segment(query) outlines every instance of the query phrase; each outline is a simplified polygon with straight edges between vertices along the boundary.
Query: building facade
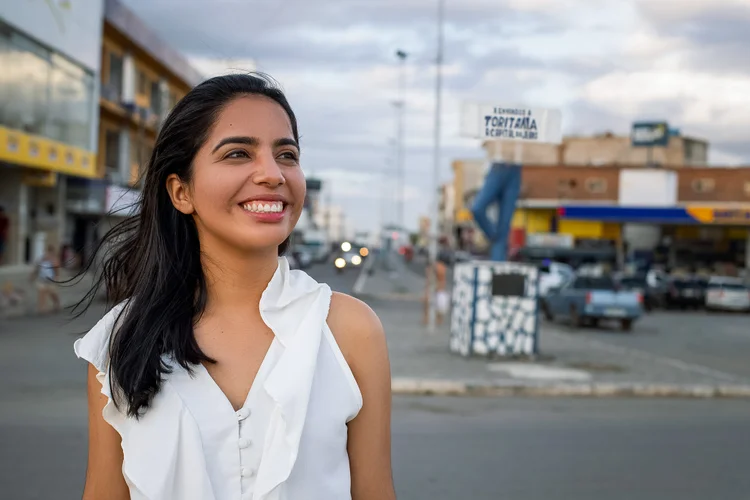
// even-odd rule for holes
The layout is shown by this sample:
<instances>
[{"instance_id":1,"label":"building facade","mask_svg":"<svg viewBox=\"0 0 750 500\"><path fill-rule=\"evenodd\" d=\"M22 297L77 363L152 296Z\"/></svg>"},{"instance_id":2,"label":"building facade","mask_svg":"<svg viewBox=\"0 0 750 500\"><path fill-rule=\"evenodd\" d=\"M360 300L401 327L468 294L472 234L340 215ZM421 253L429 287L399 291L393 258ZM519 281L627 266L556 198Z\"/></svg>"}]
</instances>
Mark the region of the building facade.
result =
<instances>
[{"instance_id":1,"label":"building facade","mask_svg":"<svg viewBox=\"0 0 750 500\"><path fill-rule=\"evenodd\" d=\"M708 164L709 143L705 140L683 136L678 130L671 130L667 147L656 147L650 148L634 147L630 136L618 135L607 133L591 136L565 136L561 144L541 144L525 143L520 146L521 160L523 164L543 165L597 166L613 165L634 166L650 164L675 168L686 167L702 167ZM488 158L514 159L516 152L516 144L508 141L486 141L483 145Z\"/></svg>"},{"instance_id":2,"label":"building facade","mask_svg":"<svg viewBox=\"0 0 750 500\"><path fill-rule=\"evenodd\" d=\"M97 177L95 153L97 142L100 54L102 28L103 0L84 0L73 2L49 2L42 0L30 0L22 2L0 2L0 175L0 199L4 228L0 266L22 266L38 259L49 244L59 249L65 242L65 204L68 180L72 178L93 178Z\"/></svg>"},{"instance_id":3,"label":"building facade","mask_svg":"<svg viewBox=\"0 0 750 500\"><path fill-rule=\"evenodd\" d=\"M96 179L76 179L69 183L67 200L68 214L66 237L79 261L87 261L96 243L111 226L122 218L136 213L141 175L151 154L160 125L174 105L194 86L202 80L201 75L193 69L184 57L160 40L136 15L117 0L105 0L102 35L99 58L101 70L99 79L101 91L98 101L99 125L96 138L97 144Z\"/></svg>"}]
</instances>

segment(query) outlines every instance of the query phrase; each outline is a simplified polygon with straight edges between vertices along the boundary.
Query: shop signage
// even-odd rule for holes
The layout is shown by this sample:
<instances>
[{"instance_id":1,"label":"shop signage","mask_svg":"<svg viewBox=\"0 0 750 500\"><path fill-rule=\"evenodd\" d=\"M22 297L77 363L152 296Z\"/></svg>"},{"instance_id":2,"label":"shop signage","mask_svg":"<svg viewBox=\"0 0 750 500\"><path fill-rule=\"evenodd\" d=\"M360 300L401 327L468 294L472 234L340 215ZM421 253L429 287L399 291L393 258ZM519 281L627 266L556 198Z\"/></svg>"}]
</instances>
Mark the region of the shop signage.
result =
<instances>
[{"instance_id":1,"label":"shop signage","mask_svg":"<svg viewBox=\"0 0 750 500\"><path fill-rule=\"evenodd\" d=\"M486 140L497 140L560 144L562 140L562 116L559 110L552 109L521 107L487 103L465 102L462 107L460 129L462 136Z\"/></svg>"},{"instance_id":2,"label":"shop signage","mask_svg":"<svg viewBox=\"0 0 750 500\"><path fill-rule=\"evenodd\" d=\"M657 146L666 147L669 142L669 127L667 122L637 122L632 125L631 135L632 147L653 147Z\"/></svg>"}]
</instances>

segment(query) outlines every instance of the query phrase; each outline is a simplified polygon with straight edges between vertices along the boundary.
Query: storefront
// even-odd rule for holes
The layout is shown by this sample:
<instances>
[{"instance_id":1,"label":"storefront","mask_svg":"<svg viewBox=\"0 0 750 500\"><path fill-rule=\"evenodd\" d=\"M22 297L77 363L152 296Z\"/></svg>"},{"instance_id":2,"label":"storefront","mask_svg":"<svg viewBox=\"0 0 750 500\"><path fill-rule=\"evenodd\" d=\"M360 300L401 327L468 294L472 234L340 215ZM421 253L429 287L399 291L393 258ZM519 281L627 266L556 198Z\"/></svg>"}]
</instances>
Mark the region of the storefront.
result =
<instances>
[{"instance_id":1,"label":"storefront","mask_svg":"<svg viewBox=\"0 0 750 500\"><path fill-rule=\"evenodd\" d=\"M97 73L100 61L102 2L94 1L85 4L72 3L65 8L56 2L0 2L0 67L4 69L0 85L0 200L7 222L2 265L24 265L38 258L48 244L60 248L64 245L66 218L65 209L66 185L69 176L91 178L97 175L95 158L98 97Z\"/></svg>"},{"instance_id":2,"label":"storefront","mask_svg":"<svg viewBox=\"0 0 750 500\"><path fill-rule=\"evenodd\" d=\"M572 205L560 207L557 212L561 227L565 227L567 221L575 224L588 223L623 227L629 225L651 226L658 231L658 242L647 251L641 251L640 257L670 268L713 269L720 267L729 269L750 267L750 246L748 242L750 223L750 205L738 205L728 206L687 205L683 207L637 207ZM623 250L628 252L629 242L625 241ZM631 259L635 252L629 252Z\"/></svg>"}]
</instances>

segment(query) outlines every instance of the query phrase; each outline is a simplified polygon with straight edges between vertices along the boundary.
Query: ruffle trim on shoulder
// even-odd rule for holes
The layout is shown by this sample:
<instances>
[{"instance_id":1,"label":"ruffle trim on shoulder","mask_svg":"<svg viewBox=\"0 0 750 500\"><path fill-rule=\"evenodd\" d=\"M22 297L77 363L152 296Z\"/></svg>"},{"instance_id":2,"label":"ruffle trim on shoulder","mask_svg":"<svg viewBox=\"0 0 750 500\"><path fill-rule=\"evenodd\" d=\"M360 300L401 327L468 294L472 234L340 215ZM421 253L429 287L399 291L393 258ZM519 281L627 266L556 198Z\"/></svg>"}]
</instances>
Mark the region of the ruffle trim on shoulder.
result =
<instances>
[{"instance_id":1,"label":"ruffle trim on shoulder","mask_svg":"<svg viewBox=\"0 0 750 500\"><path fill-rule=\"evenodd\" d=\"M122 435L123 431L122 422L124 415L115 407L110 386L109 355L109 344L112 333L116 328L116 323L123 313L124 308L128 305L126 300L114 307L101 318L89 331L85 336L75 341L74 346L74 352L79 359L84 359L93 365L98 371L96 377L101 385L101 393L107 397L107 402L102 412L104 420Z\"/></svg>"}]
</instances>

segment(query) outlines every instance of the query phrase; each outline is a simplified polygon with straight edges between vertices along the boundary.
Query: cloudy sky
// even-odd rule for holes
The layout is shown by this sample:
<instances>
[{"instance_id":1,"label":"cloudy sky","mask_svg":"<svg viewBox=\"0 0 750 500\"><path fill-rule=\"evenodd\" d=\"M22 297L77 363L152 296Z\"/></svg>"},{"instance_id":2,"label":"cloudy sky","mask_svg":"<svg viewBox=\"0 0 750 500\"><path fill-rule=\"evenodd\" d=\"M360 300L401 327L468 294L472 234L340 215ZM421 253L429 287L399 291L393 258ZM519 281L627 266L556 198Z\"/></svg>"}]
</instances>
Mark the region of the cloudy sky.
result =
<instances>
[{"instance_id":1,"label":"cloudy sky","mask_svg":"<svg viewBox=\"0 0 750 500\"><path fill-rule=\"evenodd\" d=\"M586 134L607 131L626 134L633 119L666 119L685 134L705 138L711 141L710 162L719 165L750 165L750 0L446 0L443 132L440 179L449 180L451 159L482 156L477 141L458 137L458 114L461 101L471 99L563 109L564 133ZM398 71L395 52L399 48L409 53L406 71L406 225L416 227L418 215L427 213L432 183L432 152L437 0L122 0L168 41L187 55L199 68L210 72L227 67L258 69L274 76L283 86L299 118L305 171L327 181L325 197L344 207L357 227L373 228L378 224L383 205L388 219L395 218L394 147L396 116L392 103L397 96Z\"/></svg>"}]
</instances>

